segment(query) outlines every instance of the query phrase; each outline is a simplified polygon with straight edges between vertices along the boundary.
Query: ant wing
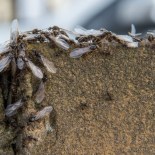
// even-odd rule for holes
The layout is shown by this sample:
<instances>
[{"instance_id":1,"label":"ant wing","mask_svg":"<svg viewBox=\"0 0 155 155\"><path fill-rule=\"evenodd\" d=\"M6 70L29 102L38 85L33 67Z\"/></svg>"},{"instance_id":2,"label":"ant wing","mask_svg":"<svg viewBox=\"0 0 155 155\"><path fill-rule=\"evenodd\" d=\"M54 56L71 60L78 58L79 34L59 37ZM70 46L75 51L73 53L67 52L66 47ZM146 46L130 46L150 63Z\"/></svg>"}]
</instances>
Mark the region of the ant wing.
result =
<instances>
[{"instance_id":1,"label":"ant wing","mask_svg":"<svg viewBox=\"0 0 155 155\"><path fill-rule=\"evenodd\" d=\"M17 62L17 66L21 71L24 67L24 63L25 64L22 58L20 57L18 57Z\"/></svg>"},{"instance_id":2,"label":"ant wing","mask_svg":"<svg viewBox=\"0 0 155 155\"><path fill-rule=\"evenodd\" d=\"M77 48L73 50L70 54L70 57L73 58L78 58L82 56L84 54L90 51L90 48L88 47L84 47L86 48Z\"/></svg>"},{"instance_id":3,"label":"ant wing","mask_svg":"<svg viewBox=\"0 0 155 155\"><path fill-rule=\"evenodd\" d=\"M137 48L138 46L138 42L129 42L131 43L127 43L127 47L133 48Z\"/></svg>"},{"instance_id":4,"label":"ant wing","mask_svg":"<svg viewBox=\"0 0 155 155\"><path fill-rule=\"evenodd\" d=\"M41 82L37 91L35 95L36 96L35 99L37 103L41 103L43 100L45 96L45 89L44 84L45 83Z\"/></svg>"},{"instance_id":5,"label":"ant wing","mask_svg":"<svg viewBox=\"0 0 155 155\"><path fill-rule=\"evenodd\" d=\"M44 65L48 71L52 73L56 73L57 70L55 66L54 67L54 63L50 61L43 56L41 54L41 59Z\"/></svg>"},{"instance_id":6,"label":"ant wing","mask_svg":"<svg viewBox=\"0 0 155 155\"><path fill-rule=\"evenodd\" d=\"M69 37L63 34L59 34L57 37L60 39L68 40L69 42L70 38Z\"/></svg>"},{"instance_id":7,"label":"ant wing","mask_svg":"<svg viewBox=\"0 0 155 155\"><path fill-rule=\"evenodd\" d=\"M50 36L49 38L53 41L54 41L57 46L65 50L68 50L69 48L69 44L64 40L58 37L54 38L56 37Z\"/></svg>"},{"instance_id":8,"label":"ant wing","mask_svg":"<svg viewBox=\"0 0 155 155\"><path fill-rule=\"evenodd\" d=\"M5 115L8 117L10 117L16 114L17 110L22 106L24 102L23 103L21 99L16 102L12 104L10 104L6 107L5 111Z\"/></svg>"},{"instance_id":9,"label":"ant wing","mask_svg":"<svg viewBox=\"0 0 155 155\"><path fill-rule=\"evenodd\" d=\"M86 32L87 30L81 26L80 25L76 25L78 26L75 26L74 30L77 34L82 35L86 35L87 33Z\"/></svg>"},{"instance_id":10,"label":"ant wing","mask_svg":"<svg viewBox=\"0 0 155 155\"><path fill-rule=\"evenodd\" d=\"M38 113L29 120L34 121L35 121L40 119L44 117L48 114L53 110L52 106L46 106L48 107L44 107L41 111L37 112Z\"/></svg>"},{"instance_id":11,"label":"ant wing","mask_svg":"<svg viewBox=\"0 0 155 155\"><path fill-rule=\"evenodd\" d=\"M131 24L131 34L134 35L136 34L136 29L134 24Z\"/></svg>"},{"instance_id":12,"label":"ant wing","mask_svg":"<svg viewBox=\"0 0 155 155\"><path fill-rule=\"evenodd\" d=\"M18 24L18 20L16 19L12 21L10 33L11 33L10 36L10 42L13 43L17 43L18 35L19 37Z\"/></svg>"},{"instance_id":13,"label":"ant wing","mask_svg":"<svg viewBox=\"0 0 155 155\"><path fill-rule=\"evenodd\" d=\"M116 39L117 38L120 40L127 42L133 42L133 38L131 36L127 35L116 35Z\"/></svg>"},{"instance_id":14,"label":"ant wing","mask_svg":"<svg viewBox=\"0 0 155 155\"><path fill-rule=\"evenodd\" d=\"M24 38L23 39L23 40L30 41L36 40L36 38L40 35L38 34L25 34Z\"/></svg>"},{"instance_id":15,"label":"ant wing","mask_svg":"<svg viewBox=\"0 0 155 155\"><path fill-rule=\"evenodd\" d=\"M9 43L7 42L3 43L5 44L0 44L0 54L6 53L10 51Z\"/></svg>"},{"instance_id":16,"label":"ant wing","mask_svg":"<svg viewBox=\"0 0 155 155\"><path fill-rule=\"evenodd\" d=\"M142 33L137 33L136 35L136 29L134 24L131 24L131 34L129 31L129 35L133 37L140 36L141 34Z\"/></svg>"},{"instance_id":17,"label":"ant wing","mask_svg":"<svg viewBox=\"0 0 155 155\"><path fill-rule=\"evenodd\" d=\"M56 44L56 45L65 50L68 50L70 47L68 43L64 40L60 38L55 38L54 40Z\"/></svg>"},{"instance_id":18,"label":"ant wing","mask_svg":"<svg viewBox=\"0 0 155 155\"><path fill-rule=\"evenodd\" d=\"M43 100L45 96L45 89L44 84L41 80L41 82L37 91L35 95L35 100L37 103L41 103Z\"/></svg>"},{"instance_id":19,"label":"ant wing","mask_svg":"<svg viewBox=\"0 0 155 155\"><path fill-rule=\"evenodd\" d=\"M155 37L155 30L149 30L147 33L147 35L151 35L151 36Z\"/></svg>"},{"instance_id":20,"label":"ant wing","mask_svg":"<svg viewBox=\"0 0 155 155\"><path fill-rule=\"evenodd\" d=\"M71 30L61 29L68 35L69 39L73 40L75 43L78 43L76 39L76 37L78 37L80 35L75 32L69 31Z\"/></svg>"},{"instance_id":21,"label":"ant wing","mask_svg":"<svg viewBox=\"0 0 155 155\"><path fill-rule=\"evenodd\" d=\"M22 48L19 52L19 55L17 59L17 66L21 71L24 67L25 63L23 59L25 56L25 52Z\"/></svg>"},{"instance_id":22,"label":"ant wing","mask_svg":"<svg viewBox=\"0 0 155 155\"><path fill-rule=\"evenodd\" d=\"M27 65L35 76L41 79L43 78L43 74L40 68L35 65L29 60L27 59L26 63Z\"/></svg>"},{"instance_id":23,"label":"ant wing","mask_svg":"<svg viewBox=\"0 0 155 155\"><path fill-rule=\"evenodd\" d=\"M97 36L101 35L103 32L99 30L92 29L88 30L78 25L78 26L75 27L74 30L77 34L82 35L86 35L86 36L90 35Z\"/></svg>"},{"instance_id":24,"label":"ant wing","mask_svg":"<svg viewBox=\"0 0 155 155\"><path fill-rule=\"evenodd\" d=\"M4 67L8 66L11 61L11 59L10 55L9 55L5 57L0 60L0 72L1 72L6 68Z\"/></svg>"}]
</instances>

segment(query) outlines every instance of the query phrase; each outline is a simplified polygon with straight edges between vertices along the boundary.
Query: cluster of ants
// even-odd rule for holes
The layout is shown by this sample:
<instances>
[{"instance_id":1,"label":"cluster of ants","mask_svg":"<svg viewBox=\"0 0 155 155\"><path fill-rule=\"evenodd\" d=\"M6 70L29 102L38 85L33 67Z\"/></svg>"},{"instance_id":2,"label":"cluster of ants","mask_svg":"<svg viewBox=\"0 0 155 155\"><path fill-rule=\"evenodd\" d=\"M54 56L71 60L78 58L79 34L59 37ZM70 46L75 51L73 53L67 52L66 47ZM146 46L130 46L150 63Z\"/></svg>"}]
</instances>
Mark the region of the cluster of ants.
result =
<instances>
[{"instance_id":1,"label":"cluster of ants","mask_svg":"<svg viewBox=\"0 0 155 155\"><path fill-rule=\"evenodd\" d=\"M127 35L118 35L109 31L105 29L96 30L92 29L91 30L87 30L79 26L78 26L72 31L60 28L56 26L41 30L36 29L22 33L18 30L18 20L13 20L11 27L11 33L10 40L5 43L0 45L0 72L5 72L9 67L13 78L18 70L22 71L26 66L32 72L34 76L42 80L44 76L42 70L32 62L28 56L24 42L53 42L57 46L62 49L68 51L71 49L71 45L74 44L74 47L80 47L78 48L74 48L70 53L70 58L78 58L85 54L98 49L103 42L111 42L114 44L121 44L126 46L130 48L135 48L139 47L139 44L142 40L142 33L136 33L135 27L132 23L131 28L131 32ZM16 114L18 109L21 108L24 103L24 99L20 99L14 103L8 104L5 110L5 114L8 118ZM35 55L47 70L52 73L56 73L56 68L53 63L41 54L39 52L35 52ZM35 100L37 103L41 103L45 96L45 89L43 80L41 82L38 89L35 95ZM52 111L52 105L44 108L40 111L36 113L36 115L30 121L34 121L44 117ZM153 38L155 38L155 34L153 30L152 32L146 33Z\"/></svg>"}]
</instances>

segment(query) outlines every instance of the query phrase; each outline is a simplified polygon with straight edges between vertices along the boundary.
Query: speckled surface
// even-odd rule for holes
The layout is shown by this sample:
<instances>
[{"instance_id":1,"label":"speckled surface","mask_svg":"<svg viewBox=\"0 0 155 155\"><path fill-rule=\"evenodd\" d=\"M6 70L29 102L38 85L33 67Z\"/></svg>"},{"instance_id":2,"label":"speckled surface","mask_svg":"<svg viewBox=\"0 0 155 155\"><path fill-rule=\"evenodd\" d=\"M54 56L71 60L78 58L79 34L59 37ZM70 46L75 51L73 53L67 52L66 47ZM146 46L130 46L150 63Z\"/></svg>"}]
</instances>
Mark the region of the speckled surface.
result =
<instances>
[{"instance_id":1,"label":"speckled surface","mask_svg":"<svg viewBox=\"0 0 155 155\"><path fill-rule=\"evenodd\" d=\"M36 44L34 45L30 44L29 49L40 49L44 56L53 61L58 70L56 74L48 74L48 81L46 84L46 98L41 105L35 105L32 98L25 110L27 114L37 110L38 107L42 107L46 105L53 105L54 110L50 117L52 128L53 126L53 131L49 133L46 132L45 125L45 119L32 123L25 128L24 127L23 135L31 135L39 139L36 141L30 141L29 144L25 143L25 148L29 149L29 154L38 155L46 154L47 155L57 155L61 154L68 155L124 155L129 154L142 155L155 155L155 104L154 100L155 92L155 50L150 48L127 49L126 47L108 48L112 51L112 55L104 55L102 50L90 53L89 54L78 59L70 59L68 53L60 50L54 51L48 46ZM33 89L36 89L36 82L34 77L31 81Z\"/></svg>"}]
</instances>

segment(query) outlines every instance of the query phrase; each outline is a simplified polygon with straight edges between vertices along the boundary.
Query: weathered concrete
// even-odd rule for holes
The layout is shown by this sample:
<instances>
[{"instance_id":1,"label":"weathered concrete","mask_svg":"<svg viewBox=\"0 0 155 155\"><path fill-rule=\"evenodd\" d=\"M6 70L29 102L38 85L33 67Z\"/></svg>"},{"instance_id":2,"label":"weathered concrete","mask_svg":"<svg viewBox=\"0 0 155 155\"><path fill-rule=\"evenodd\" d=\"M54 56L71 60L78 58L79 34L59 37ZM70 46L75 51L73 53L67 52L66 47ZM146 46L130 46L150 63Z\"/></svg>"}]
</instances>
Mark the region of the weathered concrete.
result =
<instances>
[{"instance_id":1,"label":"weathered concrete","mask_svg":"<svg viewBox=\"0 0 155 155\"><path fill-rule=\"evenodd\" d=\"M29 53L31 56L31 49L39 49L44 55L53 61L58 70L56 74L50 74L45 71L48 76L48 80L46 84L46 98L39 106L34 102L33 93L38 85L39 81L27 71L25 71L21 80L19 92L24 89L26 94L30 97L23 109L18 113L17 120L18 124L23 125L21 131L16 132L18 136L16 141L19 149L19 154L42 155L42 154L51 155L64 154L68 155L77 154L77 155L84 154L106 154L104 155L114 154L118 155L123 154L138 154L151 155L155 154L155 104L154 100L155 92L155 50L150 48L127 49L126 47L108 48L90 53L78 59L72 59L69 57L69 53L59 50L53 50L48 45L30 44L29 47ZM42 107L47 105L52 105L54 109L50 117L50 120L53 131L51 132L47 132L46 127L46 123L49 118L30 123L27 123L28 117ZM8 127L4 129L3 114L3 107L1 103L1 108L0 119L2 123L0 126L0 145L2 150L5 150L3 144L10 144L9 136L11 131ZM113 52L111 55L105 55L104 50ZM26 138L30 136L34 138ZM8 139L5 138L6 135Z\"/></svg>"}]
</instances>

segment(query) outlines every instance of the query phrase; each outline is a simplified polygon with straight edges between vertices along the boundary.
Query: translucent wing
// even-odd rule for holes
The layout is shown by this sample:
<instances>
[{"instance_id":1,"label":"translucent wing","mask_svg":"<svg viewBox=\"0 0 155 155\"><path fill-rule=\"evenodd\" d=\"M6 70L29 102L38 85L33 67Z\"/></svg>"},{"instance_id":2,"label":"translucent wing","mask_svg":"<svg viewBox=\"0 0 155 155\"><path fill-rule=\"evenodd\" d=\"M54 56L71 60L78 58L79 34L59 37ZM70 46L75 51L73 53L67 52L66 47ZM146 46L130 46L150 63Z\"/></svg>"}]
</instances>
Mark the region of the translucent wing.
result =
<instances>
[{"instance_id":1,"label":"translucent wing","mask_svg":"<svg viewBox=\"0 0 155 155\"><path fill-rule=\"evenodd\" d=\"M8 66L11 61L11 59L10 55L9 55L5 57L0 60L0 72L2 72L5 68L6 67Z\"/></svg>"},{"instance_id":2,"label":"translucent wing","mask_svg":"<svg viewBox=\"0 0 155 155\"><path fill-rule=\"evenodd\" d=\"M83 35L87 35L86 31L88 31L86 29L79 25L77 25L76 27L75 25L74 31L78 34Z\"/></svg>"},{"instance_id":3,"label":"translucent wing","mask_svg":"<svg viewBox=\"0 0 155 155\"><path fill-rule=\"evenodd\" d=\"M23 103L21 99L16 102L7 106L5 110L5 115L8 117L10 117L16 114L17 110L21 107L22 107L22 106L24 102Z\"/></svg>"},{"instance_id":4,"label":"translucent wing","mask_svg":"<svg viewBox=\"0 0 155 155\"><path fill-rule=\"evenodd\" d=\"M23 40L30 41L36 40L36 38L40 35L38 34L25 34L25 38L24 36Z\"/></svg>"},{"instance_id":5,"label":"translucent wing","mask_svg":"<svg viewBox=\"0 0 155 155\"><path fill-rule=\"evenodd\" d=\"M45 83L41 82L37 91L35 95L35 100L37 103L41 103L43 100L45 96L45 89L44 84Z\"/></svg>"},{"instance_id":6,"label":"translucent wing","mask_svg":"<svg viewBox=\"0 0 155 155\"><path fill-rule=\"evenodd\" d=\"M132 43L127 43L127 47L133 48L137 48L138 46L138 42L130 42Z\"/></svg>"},{"instance_id":7,"label":"translucent wing","mask_svg":"<svg viewBox=\"0 0 155 155\"><path fill-rule=\"evenodd\" d=\"M17 65L18 69L22 70L23 69L25 64L22 58L20 57L18 57L17 60Z\"/></svg>"},{"instance_id":8,"label":"translucent wing","mask_svg":"<svg viewBox=\"0 0 155 155\"><path fill-rule=\"evenodd\" d=\"M136 35L136 29L134 24L131 24L131 34L129 31L129 35L133 37L140 36L141 34L142 33L137 33Z\"/></svg>"},{"instance_id":9,"label":"translucent wing","mask_svg":"<svg viewBox=\"0 0 155 155\"><path fill-rule=\"evenodd\" d=\"M75 32L70 31L65 29L61 29L69 36L69 38L75 42L76 44L77 42L76 37L81 36Z\"/></svg>"},{"instance_id":10,"label":"translucent wing","mask_svg":"<svg viewBox=\"0 0 155 155\"><path fill-rule=\"evenodd\" d=\"M56 37L50 36L49 38L54 41L57 46L65 50L68 50L70 46L69 45L66 41L58 37Z\"/></svg>"},{"instance_id":11,"label":"translucent wing","mask_svg":"<svg viewBox=\"0 0 155 155\"><path fill-rule=\"evenodd\" d=\"M56 73L57 70L55 66L54 67L54 63L48 60L48 59L41 55L41 59L44 65L48 71L52 73Z\"/></svg>"},{"instance_id":12,"label":"translucent wing","mask_svg":"<svg viewBox=\"0 0 155 155\"><path fill-rule=\"evenodd\" d=\"M70 54L70 57L73 58L78 58L82 56L82 55L91 51L89 47L84 47L86 48L77 48L73 50Z\"/></svg>"},{"instance_id":13,"label":"translucent wing","mask_svg":"<svg viewBox=\"0 0 155 155\"><path fill-rule=\"evenodd\" d=\"M133 42L133 38L131 36L127 35L116 35L116 37L120 40L127 42Z\"/></svg>"},{"instance_id":14,"label":"translucent wing","mask_svg":"<svg viewBox=\"0 0 155 155\"><path fill-rule=\"evenodd\" d=\"M75 32L80 35L91 35L98 36L102 34L103 34L103 32L99 30L92 29L88 30L80 26L76 26L74 29Z\"/></svg>"},{"instance_id":15,"label":"translucent wing","mask_svg":"<svg viewBox=\"0 0 155 155\"><path fill-rule=\"evenodd\" d=\"M136 29L134 24L131 24L131 34L134 35L136 34Z\"/></svg>"},{"instance_id":16,"label":"translucent wing","mask_svg":"<svg viewBox=\"0 0 155 155\"><path fill-rule=\"evenodd\" d=\"M68 50L70 47L68 43L64 40L59 38L56 38L55 41L56 44L61 48L65 50Z\"/></svg>"},{"instance_id":17,"label":"translucent wing","mask_svg":"<svg viewBox=\"0 0 155 155\"><path fill-rule=\"evenodd\" d=\"M23 59L25 56L25 52L26 51L22 50L20 51L19 52L19 57L17 59L17 67L21 70L24 68L25 62L24 63Z\"/></svg>"},{"instance_id":18,"label":"translucent wing","mask_svg":"<svg viewBox=\"0 0 155 155\"><path fill-rule=\"evenodd\" d=\"M13 43L17 43L18 35L19 37L18 24L18 20L16 19L12 21L10 33L11 33L10 38L10 42Z\"/></svg>"},{"instance_id":19,"label":"translucent wing","mask_svg":"<svg viewBox=\"0 0 155 155\"><path fill-rule=\"evenodd\" d=\"M48 107L44 107L41 111L37 112L37 114L29 120L34 121L35 121L40 119L44 117L50 113L53 109L52 106L46 106Z\"/></svg>"},{"instance_id":20,"label":"translucent wing","mask_svg":"<svg viewBox=\"0 0 155 155\"><path fill-rule=\"evenodd\" d=\"M69 37L63 34L59 34L57 38L67 40L69 41L71 39Z\"/></svg>"},{"instance_id":21,"label":"translucent wing","mask_svg":"<svg viewBox=\"0 0 155 155\"><path fill-rule=\"evenodd\" d=\"M6 53L10 51L9 43L7 42L3 44L0 44L0 54Z\"/></svg>"},{"instance_id":22,"label":"translucent wing","mask_svg":"<svg viewBox=\"0 0 155 155\"><path fill-rule=\"evenodd\" d=\"M151 36L155 37L155 30L151 30L147 32L147 35L153 35Z\"/></svg>"},{"instance_id":23,"label":"translucent wing","mask_svg":"<svg viewBox=\"0 0 155 155\"><path fill-rule=\"evenodd\" d=\"M43 78L43 74L40 68L35 65L29 60L27 58L26 63L27 65L35 76L41 79Z\"/></svg>"}]
</instances>

